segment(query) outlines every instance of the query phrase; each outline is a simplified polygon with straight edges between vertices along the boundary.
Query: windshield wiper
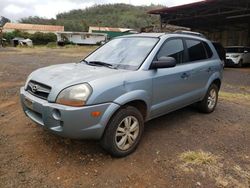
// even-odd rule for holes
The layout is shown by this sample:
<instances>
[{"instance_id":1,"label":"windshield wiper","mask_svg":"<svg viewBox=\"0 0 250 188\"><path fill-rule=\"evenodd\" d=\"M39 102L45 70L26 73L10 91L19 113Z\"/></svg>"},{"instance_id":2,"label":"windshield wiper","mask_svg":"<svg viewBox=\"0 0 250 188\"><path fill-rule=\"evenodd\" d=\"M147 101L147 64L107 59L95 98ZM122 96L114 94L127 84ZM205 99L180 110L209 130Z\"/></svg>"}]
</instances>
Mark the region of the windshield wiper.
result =
<instances>
[{"instance_id":1,"label":"windshield wiper","mask_svg":"<svg viewBox=\"0 0 250 188\"><path fill-rule=\"evenodd\" d=\"M87 64L95 66L96 65L103 66L114 69L117 69L114 65L107 63L99 61L89 61L88 64L86 60L84 60Z\"/></svg>"},{"instance_id":2,"label":"windshield wiper","mask_svg":"<svg viewBox=\"0 0 250 188\"><path fill-rule=\"evenodd\" d=\"M86 62L84 63L89 64L89 62L87 60L83 59L79 62L81 63L82 62Z\"/></svg>"},{"instance_id":3,"label":"windshield wiper","mask_svg":"<svg viewBox=\"0 0 250 188\"><path fill-rule=\"evenodd\" d=\"M88 65L95 66L99 66L97 65L102 66L103 66L114 69L117 69L117 66L107 63L99 61L88 61L84 59L79 62L84 62Z\"/></svg>"}]
</instances>

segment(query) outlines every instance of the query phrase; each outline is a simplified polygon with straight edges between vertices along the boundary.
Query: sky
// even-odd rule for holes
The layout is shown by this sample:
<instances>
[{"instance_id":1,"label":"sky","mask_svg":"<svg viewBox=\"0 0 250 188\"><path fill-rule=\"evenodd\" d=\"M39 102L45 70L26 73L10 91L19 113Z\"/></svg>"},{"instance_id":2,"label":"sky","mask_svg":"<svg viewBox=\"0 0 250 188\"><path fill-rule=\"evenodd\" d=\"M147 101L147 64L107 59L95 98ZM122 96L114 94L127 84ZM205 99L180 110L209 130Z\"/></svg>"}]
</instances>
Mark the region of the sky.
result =
<instances>
[{"instance_id":1,"label":"sky","mask_svg":"<svg viewBox=\"0 0 250 188\"><path fill-rule=\"evenodd\" d=\"M111 3L109 4L118 3L123 3L135 5L141 5L160 4L169 7L199 1L201 0L133 0L117 0L119 1L113 0L0 0L0 15L8 18L13 21L17 21L21 18L31 16L37 16L47 18L55 18L56 14L69 11L73 9L84 9L84 8L99 4L104 4Z\"/></svg>"}]
</instances>

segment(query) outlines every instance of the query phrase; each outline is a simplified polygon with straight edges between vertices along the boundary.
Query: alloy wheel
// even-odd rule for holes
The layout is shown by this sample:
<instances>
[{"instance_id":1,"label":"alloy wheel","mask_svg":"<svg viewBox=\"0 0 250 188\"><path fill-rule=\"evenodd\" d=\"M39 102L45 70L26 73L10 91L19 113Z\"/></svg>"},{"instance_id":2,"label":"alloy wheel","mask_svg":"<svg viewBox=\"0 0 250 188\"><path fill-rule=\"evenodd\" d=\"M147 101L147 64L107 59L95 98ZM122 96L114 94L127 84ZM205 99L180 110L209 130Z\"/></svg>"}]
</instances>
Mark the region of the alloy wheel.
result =
<instances>
[{"instance_id":1,"label":"alloy wheel","mask_svg":"<svg viewBox=\"0 0 250 188\"><path fill-rule=\"evenodd\" d=\"M139 122L136 117L132 116L127 116L122 120L118 126L117 131L116 129L115 140L116 144L119 149L124 151L127 150L132 147L138 137L139 133L139 127L140 129Z\"/></svg>"}]
</instances>

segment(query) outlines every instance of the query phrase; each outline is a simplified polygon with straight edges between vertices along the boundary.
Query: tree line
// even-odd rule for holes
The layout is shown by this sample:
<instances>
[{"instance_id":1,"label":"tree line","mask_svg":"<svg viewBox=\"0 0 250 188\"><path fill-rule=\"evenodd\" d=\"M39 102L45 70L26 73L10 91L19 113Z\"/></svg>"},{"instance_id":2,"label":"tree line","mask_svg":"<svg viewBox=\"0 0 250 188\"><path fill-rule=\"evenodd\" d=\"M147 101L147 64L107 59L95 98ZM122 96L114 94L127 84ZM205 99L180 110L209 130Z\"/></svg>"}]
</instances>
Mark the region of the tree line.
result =
<instances>
[{"instance_id":1,"label":"tree line","mask_svg":"<svg viewBox=\"0 0 250 188\"><path fill-rule=\"evenodd\" d=\"M20 23L40 24L49 25L62 25L65 27L65 31L88 31L88 27L91 26L119 27L138 29L149 26L159 25L159 20L158 16L151 15L147 14L148 11L154 9L163 7L159 5L141 6L136 6L124 4L108 4L106 5L96 5L92 7L83 9L73 10L63 13L58 14L55 19L48 19L35 16L36 17L29 17L19 20Z\"/></svg>"}]
</instances>

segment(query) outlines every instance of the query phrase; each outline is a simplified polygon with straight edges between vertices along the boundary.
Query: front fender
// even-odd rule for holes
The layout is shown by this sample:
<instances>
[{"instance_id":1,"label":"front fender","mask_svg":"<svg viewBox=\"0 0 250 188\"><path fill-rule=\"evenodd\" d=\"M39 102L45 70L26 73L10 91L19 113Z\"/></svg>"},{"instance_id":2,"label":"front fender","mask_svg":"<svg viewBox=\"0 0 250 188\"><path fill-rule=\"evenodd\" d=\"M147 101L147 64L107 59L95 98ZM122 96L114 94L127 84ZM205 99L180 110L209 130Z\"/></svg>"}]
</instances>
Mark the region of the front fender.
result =
<instances>
[{"instance_id":1,"label":"front fender","mask_svg":"<svg viewBox=\"0 0 250 188\"><path fill-rule=\"evenodd\" d=\"M115 98L114 103L116 103L120 105L125 105L125 104L133 101L138 100L145 102L145 103L147 107L147 112L149 112L149 108L151 101L150 102L151 97L149 96L147 91L143 90L134 90L136 91L131 91L124 94L120 96L116 99Z\"/></svg>"}]
</instances>

